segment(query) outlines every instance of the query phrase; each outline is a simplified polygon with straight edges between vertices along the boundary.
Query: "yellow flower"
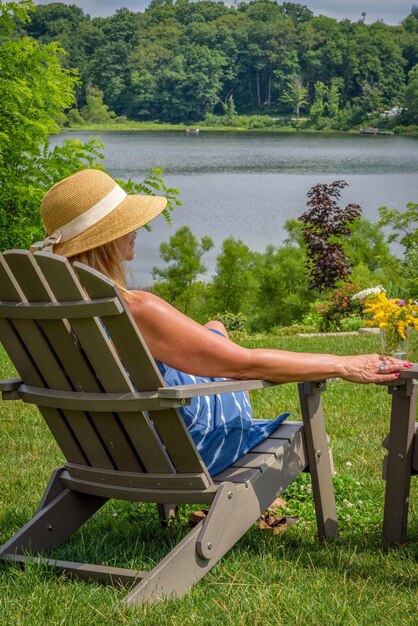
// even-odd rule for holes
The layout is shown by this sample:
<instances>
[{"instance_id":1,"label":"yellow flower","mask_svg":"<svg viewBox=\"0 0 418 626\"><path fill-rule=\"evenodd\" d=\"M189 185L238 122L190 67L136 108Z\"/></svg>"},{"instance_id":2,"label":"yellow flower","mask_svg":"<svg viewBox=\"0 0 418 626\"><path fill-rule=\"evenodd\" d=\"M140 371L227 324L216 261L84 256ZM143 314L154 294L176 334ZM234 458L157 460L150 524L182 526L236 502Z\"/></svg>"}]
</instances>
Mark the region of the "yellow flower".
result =
<instances>
[{"instance_id":1,"label":"yellow flower","mask_svg":"<svg viewBox=\"0 0 418 626\"><path fill-rule=\"evenodd\" d=\"M380 292L371 295L366 301L363 311L370 318L365 322L369 325L385 329L392 344L399 338L403 340L407 338L408 329L413 328L418 329L418 303L410 298L406 301L399 298L388 298L386 293Z\"/></svg>"}]
</instances>

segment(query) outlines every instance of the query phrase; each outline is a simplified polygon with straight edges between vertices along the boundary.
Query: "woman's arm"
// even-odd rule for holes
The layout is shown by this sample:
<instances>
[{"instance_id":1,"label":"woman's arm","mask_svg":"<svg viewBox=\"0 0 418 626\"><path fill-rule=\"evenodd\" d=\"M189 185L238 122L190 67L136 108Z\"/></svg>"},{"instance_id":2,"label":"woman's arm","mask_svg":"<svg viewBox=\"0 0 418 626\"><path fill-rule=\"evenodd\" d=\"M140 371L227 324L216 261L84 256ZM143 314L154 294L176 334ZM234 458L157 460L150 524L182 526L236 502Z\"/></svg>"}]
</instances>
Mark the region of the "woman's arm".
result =
<instances>
[{"instance_id":1,"label":"woman's arm","mask_svg":"<svg viewBox=\"0 0 418 626\"><path fill-rule=\"evenodd\" d=\"M300 353L268 349L246 349L210 331L181 313L163 300L150 293L134 290L127 299L129 308L155 359L159 360L181 371L200 376L221 377L241 379L264 379L276 382L289 382L339 377L355 382L386 382L397 378L404 362L384 356L386 368L384 373L378 372L383 358L378 355L340 356L328 354Z\"/></svg>"}]
</instances>

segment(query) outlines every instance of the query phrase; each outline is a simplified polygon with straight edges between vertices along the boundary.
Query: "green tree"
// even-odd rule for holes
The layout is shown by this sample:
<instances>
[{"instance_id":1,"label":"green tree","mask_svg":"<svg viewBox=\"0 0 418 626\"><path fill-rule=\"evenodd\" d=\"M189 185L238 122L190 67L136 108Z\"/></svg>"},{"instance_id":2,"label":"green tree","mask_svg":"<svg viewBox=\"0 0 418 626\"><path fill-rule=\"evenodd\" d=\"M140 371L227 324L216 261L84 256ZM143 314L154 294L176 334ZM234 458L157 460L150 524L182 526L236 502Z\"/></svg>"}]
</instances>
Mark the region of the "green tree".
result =
<instances>
[{"instance_id":1,"label":"green tree","mask_svg":"<svg viewBox=\"0 0 418 626\"><path fill-rule=\"evenodd\" d=\"M400 211L396 209L389 209L384 206L379 207L380 221L380 226L389 226L393 232L388 237L389 242L398 242L404 247L404 259L402 271L408 282L407 287L412 296L418 297L418 203L408 203L405 211Z\"/></svg>"},{"instance_id":2,"label":"green tree","mask_svg":"<svg viewBox=\"0 0 418 626\"><path fill-rule=\"evenodd\" d=\"M0 1L0 188L0 250L15 247L28 247L34 240L44 238L39 213L39 207L42 196L51 185L65 177L85 167L100 167L103 146L97 140L86 143L76 140L68 140L51 150L47 136L59 130L59 122L63 116L63 109L67 109L74 103L74 89L77 79L74 73L62 67L60 63L63 52L57 43L42 44L29 37L22 36L17 27L17 19L24 23L33 7L31 0L24 0L18 3ZM177 190L166 188L161 178L161 170L156 170L141 184L119 181L129 193L162 193L168 197L169 209L178 203Z\"/></svg>"},{"instance_id":3,"label":"green tree","mask_svg":"<svg viewBox=\"0 0 418 626\"><path fill-rule=\"evenodd\" d=\"M323 124L326 112L326 99L328 94L328 90L326 85L323 82L319 81L315 83L315 94L314 101L310 108L310 117L313 124L317 125Z\"/></svg>"},{"instance_id":4,"label":"green tree","mask_svg":"<svg viewBox=\"0 0 418 626\"><path fill-rule=\"evenodd\" d=\"M129 62L132 46L123 39L119 39L115 41L109 41L104 45L96 49L90 60L89 67L90 82L103 91L105 103L118 115L126 115L130 102L130 87L131 89Z\"/></svg>"},{"instance_id":5,"label":"green tree","mask_svg":"<svg viewBox=\"0 0 418 626\"><path fill-rule=\"evenodd\" d=\"M69 108L74 100L74 88L76 79L74 74L62 68L60 61L62 51L57 43L41 44L28 37L18 37L14 17L24 22L29 19L29 11L33 8L32 1L17 3L0 1L0 185L2 190L0 198L0 247L26 246L42 232L38 212L39 200L53 179L53 175L49 168L54 160L58 162L65 149L48 152L48 136L58 130L63 108ZM93 156L87 148L83 155L88 159ZM77 157L84 151L77 145Z\"/></svg>"},{"instance_id":6,"label":"green tree","mask_svg":"<svg viewBox=\"0 0 418 626\"><path fill-rule=\"evenodd\" d=\"M340 109L339 107L340 99L340 89L339 80L333 79L329 88L327 102L327 109L328 117L335 120L338 117Z\"/></svg>"},{"instance_id":7,"label":"green tree","mask_svg":"<svg viewBox=\"0 0 418 626\"><path fill-rule=\"evenodd\" d=\"M212 283L213 287L212 296L214 303L214 313L227 311L233 313L237 313L245 311L246 305L254 289L254 276L252 272L254 265L254 255L246 245L240 240L230 237L223 241L221 253L217 256L216 271Z\"/></svg>"},{"instance_id":8,"label":"green tree","mask_svg":"<svg viewBox=\"0 0 418 626\"><path fill-rule=\"evenodd\" d=\"M225 59L221 52L211 50L206 46L201 46L190 44L182 47L181 54L177 55L169 66L162 68L159 74L159 84L160 88L158 92L159 101L161 108L161 119L168 121L197 121L203 119L207 113L212 111L217 101L221 86L221 80Z\"/></svg>"},{"instance_id":9,"label":"green tree","mask_svg":"<svg viewBox=\"0 0 418 626\"><path fill-rule=\"evenodd\" d=\"M397 261L391 252L384 233L381 226L363 218L359 218L349 225L350 233L348 237L343 238L345 252L348 256L350 263L353 267L363 264L372 272L376 272L396 263Z\"/></svg>"},{"instance_id":10,"label":"green tree","mask_svg":"<svg viewBox=\"0 0 418 626\"><path fill-rule=\"evenodd\" d=\"M297 123L299 123L300 117L300 109L302 106L307 104L307 90L304 86L302 81L300 77L295 77L292 81L288 83L286 89L280 98L281 102L289 104L292 106L294 113L296 117Z\"/></svg>"},{"instance_id":11,"label":"green tree","mask_svg":"<svg viewBox=\"0 0 418 626\"><path fill-rule=\"evenodd\" d=\"M103 103L103 92L95 86L91 85L87 88L86 104L81 111L81 116L84 121L88 123L103 123L110 122L115 119L116 115L113 111L109 111L108 106Z\"/></svg>"},{"instance_id":12,"label":"green tree","mask_svg":"<svg viewBox=\"0 0 418 626\"><path fill-rule=\"evenodd\" d=\"M409 123L418 125L418 64L411 69L408 75L408 83L406 88L405 99L405 104L406 110L404 115Z\"/></svg>"},{"instance_id":13,"label":"green tree","mask_svg":"<svg viewBox=\"0 0 418 626\"><path fill-rule=\"evenodd\" d=\"M292 19L295 23L299 24L304 23L310 21L313 17L313 13L307 6L298 3L288 2L283 2L282 5L284 15Z\"/></svg>"},{"instance_id":14,"label":"green tree","mask_svg":"<svg viewBox=\"0 0 418 626\"><path fill-rule=\"evenodd\" d=\"M303 250L293 246L284 246L279 249L269 246L262 258L259 269L259 282L254 309L250 323L254 331L267 330L277 325L285 326L301 319L308 309L308 305L314 298L314 294L309 288L304 263L306 258Z\"/></svg>"},{"instance_id":15,"label":"green tree","mask_svg":"<svg viewBox=\"0 0 418 626\"><path fill-rule=\"evenodd\" d=\"M169 242L160 244L160 255L162 259L168 266L164 268L154 267L152 271L153 278L163 280L155 285L155 291L167 299L185 313L189 310L191 301L195 292L196 280L198 276L206 271L206 267L202 263L201 259L204 253L212 249L214 244L210 237L204 236L199 242L187 226L183 226L170 237Z\"/></svg>"},{"instance_id":16,"label":"green tree","mask_svg":"<svg viewBox=\"0 0 418 626\"><path fill-rule=\"evenodd\" d=\"M307 253L307 266L310 288L318 290L321 298L323 289L334 288L338 281L346 280L350 273L351 267L340 238L350 236L349 226L361 214L361 208L355 204L349 204L344 208L338 207L338 201L341 195L341 190L347 186L346 181L335 181L329 185L325 184L314 185L308 193L308 210L300 216L299 220L303 223L303 235Z\"/></svg>"},{"instance_id":17,"label":"green tree","mask_svg":"<svg viewBox=\"0 0 418 626\"><path fill-rule=\"evenodd\" d=\"M394 232L390 234L388 238L389 242L399 242L405 249L405 253L407 254L418 249L418 203L408 203L405 211L400 211L396 209L389 209L385 206L379 207L380 221L380 226L390 226Z\"/></svg>"},{"instance_id":18,"label":"green tree","mask_svg":"<svg viewBox=\"0 0 418 626\"><path fill-rule=\"evenodd\" d=\"M68 6L59 2L55 2L45 5L38 5L26 27L27 34L42 43L59 42L60 46L66 51L67 55L60 60L65 68L76 68L80 77L80 83L76 93L77 106L80 108L85 103L85 88L91 81L89 74L89 62L96 49L104 45L106 41L105 35L98 26L98 20L93 21L85 14L82 9L73 4Z\"/></svg>"}]
</instances>

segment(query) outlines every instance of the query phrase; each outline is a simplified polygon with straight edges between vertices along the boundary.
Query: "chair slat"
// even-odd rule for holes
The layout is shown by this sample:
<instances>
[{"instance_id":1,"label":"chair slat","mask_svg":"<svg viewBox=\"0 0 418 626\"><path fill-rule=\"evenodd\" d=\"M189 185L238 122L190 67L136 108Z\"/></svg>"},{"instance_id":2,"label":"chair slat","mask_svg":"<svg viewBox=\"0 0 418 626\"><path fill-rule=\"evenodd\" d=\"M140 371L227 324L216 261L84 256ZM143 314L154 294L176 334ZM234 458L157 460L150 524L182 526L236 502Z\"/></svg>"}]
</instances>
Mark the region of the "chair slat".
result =
<instances>
[{"instance_id":1,"label":"chair slat","mask_svg":"<svg viewBox=\"0 0 418 626\"><path fill-rule=\"evenodd\" d=\"M121 299L127 315L116 318L107 318L104 323L111 337L136 388L140 391L149 391L166 386L152 356L127 308L123 299ZM113 282L104 280L102 275L83 265L75 263L75 268L82 284L92 299L115 297L115 288Z\"/></svg>"},{"instance_id":2,"label":"chair slat","mask_svg":"<svg viewBox=\"0 0 418 626\"><path fill-rule=\"evenodd\" d=\"M172 464L148 419L139 413L136 420L129 414L119 412L118 416L110 414L91 414L91 418L107 443L116 465L119 469L142 471L144 467L148 471L173 471ZM103 390L107 392L133 392L134 388L114 349L105 333L101 324L96 320L72 320L72 326L83 348L88 354L92 364L98 373ZM49 284L53 286L54 295L58 301L71 301L86 297L68 262L59 257L45 253L37 253L35 257ZM98 391L97 386L84 390L89 391ZM98 354L100 345L104 346L102 353ZM121 376L113 376L115 369ZM124 316L118 315L116 319L120 320ZM113 291L111 298L116 297Z\"/></svg>"},{"instance_id":3,"label":"chair slat","mask_svg":"<svg viewBox=\"0 0 418 626\"><path fill-rule=\"evenodd\" d=\"M121 364L119 358L100 321L94 318L89 319L73 319L71 325L84 351L87 355L99 379L106 391L110 392L133 391L133 386L125 370ZM69 262L61 257L53 257L47 253L36 253L35 258L44 275L54 292L54 296L58 302L78 301L87 298Z\"/></svg>"},{"instance_id":4,"label":"chair slat","mask_svg":"<svg viewBox=\"0 0 418 626\"><path fill-rule=\"evenodd\" d=\"M250 452L245 455L241 457L231 465L231 467L238 468L246 467L249 468L256 468L263 472L269 467L275 463L276 459L275 454L271 454L263 453L259 454Z\"/></svg>"},{"instance_id":5,"label":"chair slat","mask_svg":"<svg viewBox=\"0 0 418 626\"><path fill-rule=\"evenodd\" d=\"M18 330L32 358L40 370L48 388L71 391L72 389L83 390L89 381L94 390L98 390L98 384L82 354L75 344L68 325L64 321L50 320L35 322L28 320L15 320L14 324ZM69 410L62 412L84 455L88 462L103 467L114 468L112 457L102 442L106 439L98 434L94 421L83 413ZM30 253L22 251L18 253L7 253L3 255L19 286L26 300L32 301L38 299L43 302L52 300L54 296Z\"/></svg>"},{"instance_id":6,"label":"chair slat","mask_svg":"<svg viewBox=\"0 0 418 626\"><path fill-rule=\"evenodd\" d=\"M184 474L148 473L141 474L137 473L111 470L99 470L95 468L86 467L82 465L71 464L67 463L66 470L70 477L86 481L96 482L105 481L108 485L123 486L140 489L170 489L188 490L204 489L209 486L209 482L204 474Z\"/></svg>"},{"instance_id":7,"label":"chair slat","mask_svg":"<svg viewBox=\"0 0 418 626\"><path fill-rule=\"evenodd\" d=\"M43 387L45 383L39 368L29 352L29 346L25 344L12 322L5 319L0 319L0 338L7 352L13 355L13 362L22 379L35 386ZM47 424L62 450L66 458L75 462L86 462L86 458L82 452L73 432L69 427L63 416L58 410L42 408L40 410ZM15 280L9 267L2 256L0 256L0 300L6 299L21 302L25 297ZM34 325L34 333L39 334L39 329Z\"/></svg>"},{"instance_id":8,"label":"chair slat","mask_svg":"<svg viewBox=\"0 0 418 626\"><path fill-rule=\"evenodd\" d=\"M247 487L249 486L258 479L261 473L258 468L238 468L230 467L213 477L215 484L217 484L224 482L229 482L241 484L244 483Z\"/></svg>"},{"instance_id":9,"label":"chair slat","mask_svg":"<svg viewBox=\"0 0 418 626\"><path fill-rule=\"evenodd\" d=\"M10 322L4 319L0 319L0 339L8 354L13 354L13 362L22 379L26 380L30 384L35 386L42 387L44 382L40 373L30 357L26 348L19 337L18 333Z\"/></svg>"},{"instance_id":10,"label":"chair slat","mask_svg":"<svg viewBox=\"0 0 418 626\"><path fill-rule=\"evenodd\" d=\"M145 344L139 330L128 309L121 295L121 301L125 307L126 315L122 315L117 318L106 318L105 323L109 333L133 382L138 390L145 391L152 389L165 386L164 382L151 354ZM168 409L164 411L151 411L150 416L158 431L178 472L198 473L207 471L180 415L175 409ZM112 282L104 279L101 275L89 268L74 264L82 284L91 298L102 298L111 297L117 292Z\"/></svg>"},{"instance_id":11,"label":"chair slat","mask_svg":"<svg viewBox=\"0 0 418 626\"><path fill-rule=\"evenodd\" d=\"M37 319L48 320L77 319L92 316L101 316L114 315L122 312L122 308L118 299L114 298L92 301L80 301L71 303L63 302L46 302L38 304L30 303L13 303L3 302L0 311L0 317L11 317L15 319Z\"/></svg>"}]
</instances>

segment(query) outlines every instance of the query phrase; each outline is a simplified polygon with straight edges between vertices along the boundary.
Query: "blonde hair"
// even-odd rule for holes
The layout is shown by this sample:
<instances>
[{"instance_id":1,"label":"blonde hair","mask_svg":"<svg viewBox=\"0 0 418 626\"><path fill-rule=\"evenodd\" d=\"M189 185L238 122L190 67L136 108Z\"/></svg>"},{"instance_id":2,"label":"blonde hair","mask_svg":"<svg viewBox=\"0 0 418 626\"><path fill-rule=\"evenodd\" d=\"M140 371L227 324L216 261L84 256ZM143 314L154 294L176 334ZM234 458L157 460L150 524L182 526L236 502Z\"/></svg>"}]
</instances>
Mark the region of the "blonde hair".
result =
<instances>
[{"instance_id":1,"label":"blonde hair","mask_svg":"<svg viewBox=\"0 0 418 626\"><path fill-rule=\"evenodd\" d=\"M85 264L94 269L100 272L115 282L118 287L124 292L126 291L127 283L124 265L121 259L120 253L114 239L113 241L69 257L68 258L71 263L78 262Z\"/></svg>"}]
</instances>

